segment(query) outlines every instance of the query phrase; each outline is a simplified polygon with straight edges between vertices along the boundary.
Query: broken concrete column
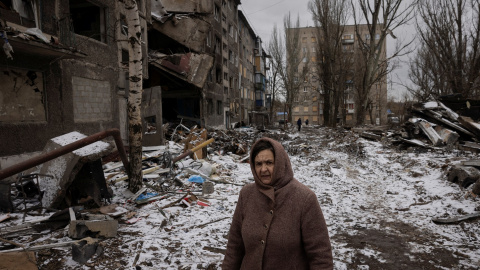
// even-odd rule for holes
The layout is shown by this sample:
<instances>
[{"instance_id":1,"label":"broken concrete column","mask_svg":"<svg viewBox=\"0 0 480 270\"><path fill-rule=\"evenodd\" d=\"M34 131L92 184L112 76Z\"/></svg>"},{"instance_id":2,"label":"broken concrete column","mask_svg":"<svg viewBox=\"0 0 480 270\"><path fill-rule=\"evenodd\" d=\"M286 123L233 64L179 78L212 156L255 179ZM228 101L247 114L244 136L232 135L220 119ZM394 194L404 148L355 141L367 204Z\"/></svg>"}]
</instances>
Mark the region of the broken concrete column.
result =
<instances>
[{"instance_id":1,"label":"broken concrete column","mask_svg":"<svg viewBox=\"0 0 480 270\"><path fill-rule=\"evenodd\" d=\"M461 166L456 166L452 168L451 169L447 174L448 181L449 181L453 183L457 183L461 186L465 188L476 182L480 177L480 171L477 169L473 167Z\"/></svg>"},{"instance_id":2,"label":"broken concrete column","mask_svg":"<svg viewBox=\"0 0 480 270\"><path fill-rule=\"evenodd\" d=\"M89 236L98 238L101 237L109 238L117 236L118 221L114 219L107 215L87 215L88 220L71 220L70 223L68 234L72 239L81 239Z\"/></svg>"},{"instance_id":3,"label":"broken concrete column","mask_svg":"<svg viewBox=\"0 0 480 270\"><path fill-rule=\"evenodd\" d=\"M40 189L44 192L42 200L42 206L47 207L56 208L63 200L69 187L76 175L81 169L86 162L97 160L111 152L113 146L105 142L99 141L44 163L39 168L35 169L40 171L39 183ZM51 139L45 146L42 154L50 153L54 150L84 138L87 136L77 132L72 132L67 134L57 137Z\"/></svg>"},{"instance_id":4,"label":"broken concrete column","mask_svg":"<svg viewBox=\"0 0 480 270\"><path fill-rule=\"evenodd\" d=\"M418 120L417 124L420 128L427 136L430 140L434 146L438 146L442 144L443 142L442 138L439 135L433 128L432 124L427 121L423 120L419 121Z\"/></svg>"},{"instance_id":5,"label":"broken concrete column","mask_svg":"<svg viewBox=\"0 0 480 270\"><path fill-rule=\"evenodd\" d=\"M460 136L459 135L459 134L454 131L451 130L438 125L434 127L434 129L445 143L445 144L450 145L455 144Z\"/></svg>"},{"instance_id":6,"label":"broken concrete column","mask_svg":"<svg viewBox=\"0 0 480 270\"><path fill-rule=\"evenodd\" d=\"M77 262L81 264L83 264L87 262L92 256L98 252L101 253L102 249L98 244L98 241L89 237L86 238L81 240L73 244L72 245L72 259Z\"/></svg>"}]
</instances>

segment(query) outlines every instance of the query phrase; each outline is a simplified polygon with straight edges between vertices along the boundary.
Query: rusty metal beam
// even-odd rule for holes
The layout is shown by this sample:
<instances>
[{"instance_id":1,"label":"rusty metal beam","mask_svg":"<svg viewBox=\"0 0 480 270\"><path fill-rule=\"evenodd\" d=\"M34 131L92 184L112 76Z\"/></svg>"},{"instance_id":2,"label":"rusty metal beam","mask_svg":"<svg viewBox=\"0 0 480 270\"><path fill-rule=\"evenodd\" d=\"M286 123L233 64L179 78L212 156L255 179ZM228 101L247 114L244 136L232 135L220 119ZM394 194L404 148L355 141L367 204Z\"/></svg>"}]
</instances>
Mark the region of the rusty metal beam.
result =
<instances>
[{"instance_id":1,"label":"rusty metal beam","mask_svg":"<svg viewBox=\"0 0 480 270\"><path fill-rule=\"evenodd\" d=\"M17 164L7 168L0 170L0 183L6 178L43 163L88 145L101 140L109 136L113 136L116 146L125 169L129 173L129 165L127 156L124 148L119 129L114 128L99 132L84 138L72 143L56 149L50 152L40 155Z\"/></svg>"}]
</instances>

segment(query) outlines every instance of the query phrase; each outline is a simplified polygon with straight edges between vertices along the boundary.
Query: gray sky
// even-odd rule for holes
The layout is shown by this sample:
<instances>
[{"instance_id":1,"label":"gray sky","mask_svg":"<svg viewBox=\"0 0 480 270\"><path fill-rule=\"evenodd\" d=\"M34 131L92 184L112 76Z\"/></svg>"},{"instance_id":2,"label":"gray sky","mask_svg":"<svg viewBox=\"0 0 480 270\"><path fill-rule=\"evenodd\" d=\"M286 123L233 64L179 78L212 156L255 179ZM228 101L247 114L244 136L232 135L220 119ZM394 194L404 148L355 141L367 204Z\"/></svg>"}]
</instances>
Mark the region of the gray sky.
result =
<instances>
[{"instance_id":1,"label":"gray sky","mask_svg":"<svg viewBox=\"0 0 480 270\"><path fill-rule=\"evenodd\" d=\"M258 36L262 38L264 49L270 39L274 24L281 31L283 31L283 18L290 12L292 19L295 21L298 15L300 19L300 27L314 26L308 7L309 0L297 0L293 1L289 0L242 0L239 8L246 16L250 24ZM394 97L399 100L405 91L403 87L397 84L401 81L408 82L408 72L406 64L396 70L391 75L393 82L393 87L389 84L389 89L388 93L389 97ZM408 26L401 29L397 29L394 33L399 39L406 39L406 37L411 36L414 31L414 27ZM394 41L390 36L387 40L387 54L395 45ZM407 61L409 57L403 57L402 60Z\"/></svg>"}]
</instances>

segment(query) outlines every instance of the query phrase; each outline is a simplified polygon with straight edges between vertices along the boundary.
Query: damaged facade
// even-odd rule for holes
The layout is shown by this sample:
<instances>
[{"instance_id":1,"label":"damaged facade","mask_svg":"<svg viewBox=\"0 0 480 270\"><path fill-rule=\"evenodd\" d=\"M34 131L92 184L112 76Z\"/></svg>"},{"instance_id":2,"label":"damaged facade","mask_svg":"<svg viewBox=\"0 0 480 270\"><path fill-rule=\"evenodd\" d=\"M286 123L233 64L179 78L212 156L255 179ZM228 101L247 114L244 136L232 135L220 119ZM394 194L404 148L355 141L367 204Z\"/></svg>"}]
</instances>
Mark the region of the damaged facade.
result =
<instances>
[{"instance_id":1,"label":"damaged facade","mask_svg":"<svg viewBox=\"0 0 480 270\"><path fill-rule=\"evenodd\" d=\"M122 3L111 0L76 0L64 1L46 0L40 1L0 0L1 28L3 44L9 44L11 49L4 49L0 56L0 138L3 142L0 147L1 159L0 168L5 168L26 157L21 154L41 151L46 142L51 138L74 130L88 134L114 127L121 129L122 137L126 140L126 89L124 61L121 40L126 40L126 36L122 34ZM142 14L148 14L144 2L139 0ZM146 20L142 19L143 28L146 29Z\"/></svg>"},{"instance_id":2,"label":"damaged facade","mask_svg":"<svg viewBox=\"0 0 480 270\"><path fill-rule=\"evenodd\" d=\"M255 57L264 50L254 47L258 39L243 15L238 9L240 2L235 0L197 1L182 1L164 0L152 2L152 24L148 33L149 49L150 79L145 82L147 87L161 86L162 90L163 110L163 119L168 122L176 122L181 119L193 122L202 126L228 128L237 122L249 123L249 112L255 109L254 75L256 70L262 70L264 78L265 61L261 62L264 67L254 69Z\"/></svg>"},{"instance_id":3,"label":"damaged facade","mask_svg":"<svg viewBox=\"0 0 480 270\"><path fill-rule=\"evenodd\" d=\"M90 134L110 128L119 128L124 142L128 139L127 129L128 69L129 56L127 38L128 29L124 4L117 1L100 0L40 1L2 0L0 5L2 38L5 50L0 59L1 78L0 83L0 128L5 131L0 134L0 139L11 143L2 144L0 168L6 168L18 161L27 159L34 152L38 153L50 138L73 131ZM265 111L267 86L266 73L266 57L261 41L238 8L240 1L235 0L197 1L137 1L141 20L144 81L143 105L144 145L158 145L164 142L163 123L187 122L206 127L231 128L237 123L248 124L255 121L252 112Z\"/></svg>"}]
</instances>

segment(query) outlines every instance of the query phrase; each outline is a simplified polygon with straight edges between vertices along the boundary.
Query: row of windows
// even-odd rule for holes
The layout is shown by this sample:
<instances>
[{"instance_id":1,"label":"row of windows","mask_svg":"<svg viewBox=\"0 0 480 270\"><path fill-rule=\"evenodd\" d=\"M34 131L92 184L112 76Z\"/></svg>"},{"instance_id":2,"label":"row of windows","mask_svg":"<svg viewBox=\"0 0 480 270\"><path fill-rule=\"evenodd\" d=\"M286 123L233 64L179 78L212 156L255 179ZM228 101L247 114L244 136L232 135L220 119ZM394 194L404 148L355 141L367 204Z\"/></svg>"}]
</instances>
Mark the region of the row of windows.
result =
<instances>
[{"instance_id":1,"label":"row of windows","mask_svg":"<svg viewBox=\"0 0 480 270\"><path fill-rule=\"evenodd\" d=\"M354 38L354 34L346 34L342 36L342 40L353 40ZM308 39L308 37L302 37L302 43L307 43ZM365 40L370 40L370 34L365 34L364 37ZM310 39L311 43L316 43L316 37L311 37ZM380 35L379 34L375 34L375 40L379 40L380 39Z\"/></svg>"},{"instance_id":2,"label":"row of windows","mask_svg":"<svg viewBox=\"0 0 480 270\"><path fill-rule=\"evenodd\" d=\"M302 43L307 43L308 39L308 37L302 37ZM312 43L316 43L316 37L311 37L310 39Z\"/></svg>"},{"instance_id":3,"label":"row of windows","mask_svg":"<svg viewBox=\"0 0 480 270\"><path fill-rule=\"evenodd\" d=\"M300 111L303 107L303 112L309 112L310 110L310 106L295 106L294 108L294 112L300 112ZM351 110L355 109L354 108L354 104L352 103L347 103L349 104L344 104L344 109ZM318 110L322 110L322 104L319 105L321 106L312 106L311 109L312 112L318 112Z\"/></svg>"},{"instance_id":4,"label":"row of windows","mask_svg":"<svg viewBox=\"0 0 480 270\"><path fill-rule=\"evenodd\" d=\"M207 99L207 112L209 115L213 115L215 111L214 106L213 100L208 98ZM223 115L223 103L221 100L217 100L216 103L216 111L217 115Z\"/></svg>"}]
</instances>

